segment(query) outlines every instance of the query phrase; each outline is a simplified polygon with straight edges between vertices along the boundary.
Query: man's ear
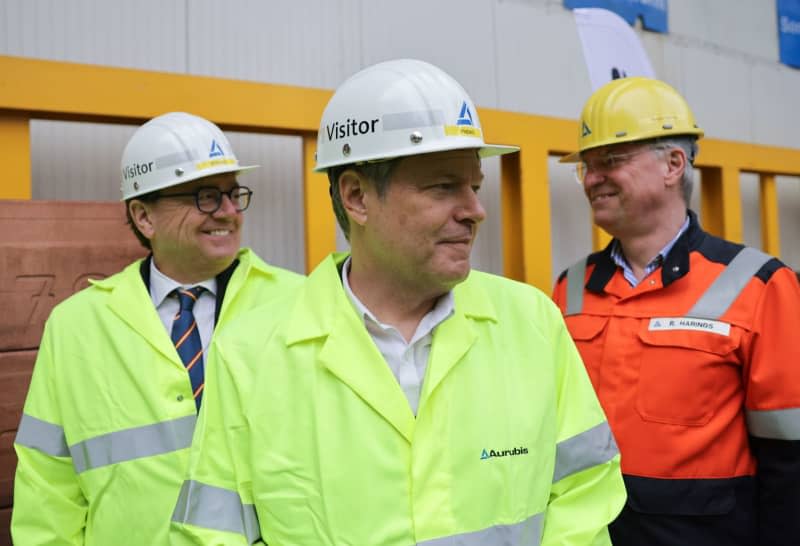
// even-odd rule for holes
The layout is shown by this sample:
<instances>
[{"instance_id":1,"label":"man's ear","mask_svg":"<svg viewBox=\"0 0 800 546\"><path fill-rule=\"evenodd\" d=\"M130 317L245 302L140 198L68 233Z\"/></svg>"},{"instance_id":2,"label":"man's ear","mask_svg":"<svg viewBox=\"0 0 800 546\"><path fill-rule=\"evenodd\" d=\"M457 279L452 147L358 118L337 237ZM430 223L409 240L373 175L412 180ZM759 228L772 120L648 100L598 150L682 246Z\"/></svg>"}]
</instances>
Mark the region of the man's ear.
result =
<instances>
[{"instance_id":1,"label":"man's ear","mask_svg":"<svg viewBox=\"0 0 800 546\"><path fill-rule=\"evenodd\" d=\"M368 192L370 184L368 180L360 173L351 169L343 171L339 178L339 186L340 198L344 208L351 222L361 226L365 224L368 218Z\"/></svg>"},{"instance_id":2,"label":"man's ear","mask_svg":"<svg viewBox=\"0 0 800 546\"><path fill-rule=\"evenodd\" d=\"M142 235L149 239L153 238L155 231L152 215L152 209L150 204L137 199L133 199L128 204L128 210L133 223Z\"/></svg>"},{"instance_id":3,"label":"man's ear","mask_svg":"<svg viewBox=\"0 0 800 546\"><path fill-rule=\"evenodd\" d=\"M682 181L682 177L687 165L688 160L683 149L677 147L666 150L666 158L665 184L668 186L680 185Z\"/></svg>"}]
</instances>

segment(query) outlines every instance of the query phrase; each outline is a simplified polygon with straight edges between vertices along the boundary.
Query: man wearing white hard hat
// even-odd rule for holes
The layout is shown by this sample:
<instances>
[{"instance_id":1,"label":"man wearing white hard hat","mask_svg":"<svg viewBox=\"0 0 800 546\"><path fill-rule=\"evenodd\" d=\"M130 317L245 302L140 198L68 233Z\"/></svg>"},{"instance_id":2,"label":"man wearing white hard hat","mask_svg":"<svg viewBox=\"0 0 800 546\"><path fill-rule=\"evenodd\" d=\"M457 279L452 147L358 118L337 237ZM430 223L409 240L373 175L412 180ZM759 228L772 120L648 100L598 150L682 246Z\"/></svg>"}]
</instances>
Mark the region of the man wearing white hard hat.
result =
<instances>
[{"instance_id":1,"label":"man wearing white hard hat","mask_svg":"<svg viewBox=\"0 0 800 546\"><path fill-rule=\"evenodd\" d=\"M397 60L368 67L340 85L323 114L318 137L317 170L328 172L335 213L351 244L351 252L327 257L289 301L248 313L215 341L214 377L193 450L189 474L173 517L173 544L376 545L609 545L606 526L625 502L618 453L605 418L557 308L535 288L470 269L470 250L485 212L477 195L483 180L479 158L516 151L515 147L485 145L476 108L462 87L442 70L421 61Z\"/></svg>"},{"instance_id":2,"label":"man wearing white hard hat","mask_svg":"<svg viewBox=\"0 0 800 546\"><path fill-rule=\"evenodd\" d=\"M299 275L267 265L249 249L240 249L243 212L250 203L251 189L238 185L237 174L255 168L240 166L223 132L210 121L185 113L169 113L150 120L136 131L124 150L122 161L122 193L131 227L150 255L108 278L91 282L91 286L56 306L46 324L15 445L18 457L11 531L16 544L165 544L170 518L186 469L190 444L205 385L204 361L212 333L247 309L271 299L299 281Z\"/></svg>"}]
</instances>

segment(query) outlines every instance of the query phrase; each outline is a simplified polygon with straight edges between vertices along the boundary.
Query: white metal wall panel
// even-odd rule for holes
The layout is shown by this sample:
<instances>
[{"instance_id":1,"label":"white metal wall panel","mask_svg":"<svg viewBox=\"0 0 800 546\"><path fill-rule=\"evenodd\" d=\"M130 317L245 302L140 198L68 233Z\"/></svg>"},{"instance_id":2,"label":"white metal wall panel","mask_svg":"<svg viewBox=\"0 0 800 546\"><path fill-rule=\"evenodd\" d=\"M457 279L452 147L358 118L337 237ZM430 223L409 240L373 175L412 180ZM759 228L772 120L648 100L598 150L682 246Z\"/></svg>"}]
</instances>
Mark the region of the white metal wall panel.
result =
<instances>
[{"instance_id":1,"label":"white metal wall panel","mask_svg":"<svg viewBox=\"0 0 800 546\"><path fill-rule=\"evenodd\" d=\"M184 72L186 59L185 0L138 0L134 1L112 0L3 0L0 4L0 54L95 64L178 72Z\"/></svg>"},{"instance_id":2,"label":"white metal wall panel","mask_svg":"<svg viewBox=\"0 0 800 546\"><path fill-rule=\"evenodd\" d=\"M478 235L474 244L471 263L474 268L480 270L498 274L503 274L503 253L502 230L500 175L500 157L482 159L482 170L485 177L479 193L480 200L486 211L486 219L479 226Z\"/></svg>"},{"instance_id":3,"label":"white metal wall panel","mask_svg":"<svg viewBox=\"0 0 800 546\"><path fill-rule=\"evenodd\" d=\"M550 191L552 263L552 278L553 284L561 272L581 258L592 252L592 229L591 210L581 184L578 183L574 175L573 165L559 163L558 158L550 157L548 164Z\"/></svg>"},{"instance_id":4,"label":"white metal wall panel","mask_svg":"<svg viewBox=\"0 0 800 546\"><path fill-rule=\"evenodd\" d=\"M786 177L778 176L776 180L779 209L779 225L781 241L781 259L796 270L800 272L800 177Z\"/></svg>"},{"instance_id":5,"label":"white metal wall panel","mask_svg":"<svg viewBox=\"0 0 800 546\"><path fill-rule=\"evenodd\" d=\"M555 10L551 13L543 7L515 2L499 2L496 7L495 37L497 50L495 71L497 75L498 109L542 114L570 119L577 118L584 102L592 91L572 12L563 9ZM480 72L491 70L490 66L477 67Z\"/></svg>"},{"instance_id":6,"label":"white metal wall panel","mask_svg":"<svg viewBox=\"0 0 800 546\"><path fill-rule=\"evenodd\" d=\"M783 66L760 64L754 67L752 73L752 98L750 103L746 105L749 111L736 113L736 117L741 116L752 120L753 128L752 141L767 145L800 148L800 139L798 139L798 127L800 127L800 110L797 106L797 97L800 97L800 71Z\"/></svg>"},{"instance_id":7,"label":"white metal wall panel","mask_svg":"<svg viewBox=\"0 0 800 546\"><path fill-rule=\"evenodd\" d=\"M679 88L683 93L694 113L699 126L703 128L707 137L721 138L739 141L751 141L753 133L752 104L753 98L751 85L752 77L751 65L711 50L695 50L683 47L681 61L683 80Z\"/></svg>"},{"instance_id":8,"label":"white metal wall panel","mask_svg":"<svg viewBox=\"0 0 800 546\"><path fill-rule=\"evenodd\" d=\"M302 142L300 137L230 132L226 132L241 164L258 164L260 168L241 175L238 182L254 190L253 201L245 214L243 244L251 247L267 262L305 274L303 215L302 168Z\"/></svg>"},{"instance_id":9,"label":"white metal wall panel","mask_svg":"<svg viewBox=\"0 0 800 546\"><path fill-rule=\"evenodd\" d=\"M741 207L742 211L742 244L763 250L761 227L760 222L760 187L758 175L751 173L741 173L740 178Z\"/></svg>"},{"instance_id":10,"label":"white metal wall panel","mask_svg":"<svg viewBox=\"0 0 800 546\"><path fill-rule=\"evenodd\" d=\"M698 219L702 227L703 218L701 212L701 193L702 177L698 168L694 172L694 183L689 208L697 214Z\"/></svg>"},{"instance_id":11,"label":"white metal wall panel","mask_svg":"<svg viewBox=\"0 0 800 546\"><path fill-rule=\"evenodd\" d=\"M416 58L435 64L449 73L465 88L476 105L487 107L497 107L497 83L495 74L496 58L496 32L494 26L494 3L483 0L441 0L433 2L425 0L408 0L401 2L390 0L363 0L362 4L361 41L361 53L364 66L393 58L404 57Z\"/></svg>"},{"instance_id":12,"label":"white metal wall panel","mask_svg":"<svg viewBox=\"0 0 800 546\"><path fill-rule=\"evenodd\" d=\"M196 74L323 88L334 88L349 75L361 68L360 2L348 0L295 0L288 2L253 0L237 0L221 2L217 0L193 0L189 5L187 42L188 46L188 72ZM264 108L269 105L253 105Z\"/></svg>"},{"instance_id":13,"label":"white metal wall panel","mask_svg":"<svg viewBox=\"0 0 800 546\"><path fill-rule=\"evenodd\" d=\"M30 125L31 137L31 155L32 195L33 199L118 201L121 197L120 162L122 152L128 140L135 130L135 126L36 120L32 120Z\"/></svg>"},{"instance_id":14,"label":"white metal wall panel","mask_svg":"<svg viewBox=\"0 0 800 546\"><path fill-rule=\"evenodd\" d=\"M713 46L765 59L771 62L777 61L778 49L776 34L777 22L775 0L700 0L669 0L669 16L670 34L677 40L688 41L698 48Z\"/></svg>"}]
</instances>

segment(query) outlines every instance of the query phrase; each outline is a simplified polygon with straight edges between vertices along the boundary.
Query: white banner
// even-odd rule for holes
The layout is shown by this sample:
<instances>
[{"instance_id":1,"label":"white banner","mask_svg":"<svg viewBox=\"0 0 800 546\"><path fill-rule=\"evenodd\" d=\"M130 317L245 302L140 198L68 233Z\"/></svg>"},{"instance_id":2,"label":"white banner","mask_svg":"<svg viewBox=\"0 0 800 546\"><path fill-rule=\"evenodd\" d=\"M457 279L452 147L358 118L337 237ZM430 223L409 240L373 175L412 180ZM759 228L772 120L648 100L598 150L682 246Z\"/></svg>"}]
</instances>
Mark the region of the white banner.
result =
<instances>
[{"instance_id":1,"label":"white banner","mask_svg":"<svg viewBox=\"0 0 800 546\"><path fill-rule=\"evenodd\" d=\"M618 15L608 10L596 8L579 8L573 10L593 91L613 79L629 76L637 76L656 77L648 57L635 31Z\"/></svg>"}]
</instances>

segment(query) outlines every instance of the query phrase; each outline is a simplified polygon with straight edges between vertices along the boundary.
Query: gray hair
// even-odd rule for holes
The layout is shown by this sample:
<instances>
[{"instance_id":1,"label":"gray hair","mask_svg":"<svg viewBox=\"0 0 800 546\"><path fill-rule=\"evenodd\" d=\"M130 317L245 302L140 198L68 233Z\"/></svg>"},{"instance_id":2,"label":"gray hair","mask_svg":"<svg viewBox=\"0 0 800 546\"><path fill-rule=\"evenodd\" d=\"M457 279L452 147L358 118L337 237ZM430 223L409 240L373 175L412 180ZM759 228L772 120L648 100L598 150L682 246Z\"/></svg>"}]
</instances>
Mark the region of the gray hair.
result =
<instances>
[{"instance_id":1,"label":"gray hair","mask_svg":"<svg viewBox=\"0 0 800 546\"><path fill-rule=\"evenodd\" d=\"M686 165L682 177L681 184L682 196L687 206L689 205L694 185L694 167L693 163L699 150L696 137L692 136L678 136L674 137L658 139L652 142L651 147L654 150L663 152L671 149L678 148L683 150L687 159Z\"/></svg>"},{"instance_id":2,"label":"gray hair","mask_svg":"<svg viewBox=\"0 0 800 546\"><path fill-rule=\"evenodd\" d=\"M352 170L362 175L374 184L377 194L381 198L385 197L393 171L402 158L395 158L387 160L373 162L355 163L332 167L327 172L330 184L329 189L334 213L338 223L348 241L350 233L350 227L349 218L342 202L339 190L339 179L345 171Z\"/></svg>"}]
</instances>

